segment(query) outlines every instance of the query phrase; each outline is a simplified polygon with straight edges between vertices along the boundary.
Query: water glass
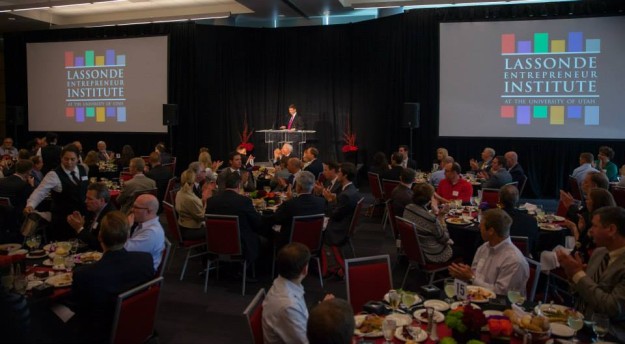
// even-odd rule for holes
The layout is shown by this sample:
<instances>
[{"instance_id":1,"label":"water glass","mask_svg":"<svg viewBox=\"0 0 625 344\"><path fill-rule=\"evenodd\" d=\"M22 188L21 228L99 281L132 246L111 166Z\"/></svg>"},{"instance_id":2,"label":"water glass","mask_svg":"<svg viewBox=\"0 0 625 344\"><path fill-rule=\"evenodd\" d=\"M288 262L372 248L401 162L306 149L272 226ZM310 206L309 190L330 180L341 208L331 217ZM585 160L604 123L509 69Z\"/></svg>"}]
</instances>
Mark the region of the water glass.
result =
<instances>
[{"instance_id":1,"label":"water glass","mask_svg":"<svg viewBox=\"0 0 625 344\"><path fill-rule=\"evenodd\" d=\"M395 290L390 290L388 293L389 303L391 308L395 313L401 301L401 295Z\"/></svg>"},{"instance_id":2,"label":"water glass","mask_svg":"<svg viewBox=\"0 0 625 344\"><path fill-rule=\"evenodd\" d=\"M387 344L392 344L391 339L392 341L397 326L395 320L386 318L383 322L383 326L382 328L384 337L386 341L384 342Z\"/></svg>"},{"instance_id":3,"label":"water glass","mask_svg":"<svg viewBox=\"0 0 625 344\"><path fill-rule=\"evenodd\" d=\"M580 315L582 314L575 313L569 315L567 321L567 325L573 329L574 331L574 335L573 342L579 342L577 338L577 331L581 329L584 325L583 316Z\"/></svg>"},{"instance_id":4,"label":"water glass","mask_svg":"<svg viewBox=\"0 0 625 344\"><path fill-rule=\"evenodd\" d=\"M603 314L597 313L593 314L591 319L593 323L592 327L597 337L597 341L603 341L603 337L609 332L609 319L607 315Z\"/></svg>"},{"instance_id":5,"label":"water glass","mask_svg":"<svg viewBox=\"0 0 625 344\"><path fill-rule=\"evenodd\" d=\"M445 301L448 303L452 303L454 297L456 293L455 283L455 279L453 278L448 278L444 280L444 290L445 294L447 297Z\"/></svg>"},{"instance_id":6,"label":"water glass","mask_svg":"<svg viewBox=\"0 0 625 344\"><path fill-rule=\"evenodd\" d=\"M14 288L16 292L23 295L26 291L28 283L27 279L25 275L19 275L14 277Z\"/></svg>"},{"instance_id":7,"label":"water glass","mask_svg":"<svg viewBox=\"0 0 625 344\"><path fill-rule=\"evenodd\" d=\"M75 265L74 259L75 258L71 255L64 259L64 262L65 268L67 272L71 272Z\"/></svg>"}]
</instances>

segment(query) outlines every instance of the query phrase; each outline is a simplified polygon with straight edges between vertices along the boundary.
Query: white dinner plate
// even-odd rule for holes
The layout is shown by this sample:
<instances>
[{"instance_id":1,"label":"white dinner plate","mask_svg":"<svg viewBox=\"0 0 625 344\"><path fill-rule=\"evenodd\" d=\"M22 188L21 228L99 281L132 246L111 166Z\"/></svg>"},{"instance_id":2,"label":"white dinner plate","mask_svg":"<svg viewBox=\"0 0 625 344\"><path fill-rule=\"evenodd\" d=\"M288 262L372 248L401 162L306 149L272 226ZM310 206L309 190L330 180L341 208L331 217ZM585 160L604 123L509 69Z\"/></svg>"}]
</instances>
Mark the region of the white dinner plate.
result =
<instances>
[{"instance_id":1,"label":"white dinner plate","mask_svg":"<svg viewBox=\"0 0 625 344\"><path fill-rule=\"evenodd\" d=\"M31 289L43 284L44 282L40 280L29 280L27 284L26 290L31 290Z\"/></svg>"},{"instance_id":2,"label":"white dinner plate","mask_svg":"<svg viewBox=\"0 0 625 344\"><path fill-rule=\"evenodd\" d=\"M367 315L368 314L360 314L354 316L355 322L354 334L357 336L364 337L379 337L383 336L383 333L381 329L377 331L367 332L369 333L364 333L360 332L359 327L361 326Z\"/></svg>"},{"instance_id":3,"label":"white dinner plate","mask_svg":"<svg viewBox=\"0 0 625 344\"><path fill-rule=\"evenodd\" d=\"M406 314L395 313L391 313L384 318L387 319L395 320L397 326L403 326L410 325L412 322L412 318L410 315Z\"/></svg>"},{"instance_id":4,"label":"white dinner plate","mask_svg":"<svg viewBox=\"0 0 625 344\"><path fill-rule=\"evenodd\" d=\"M550 326L552 334L559 337L571 337L576 333L573 329L566 325L559 323L551 323Z\"/></svg>"},{"instance_id":5,"label":"white dinner plate","mask_svg":"<svg viewBox=\"0 0 625 344\"><path fill-rule=\"evenodd\" d=\"M451 304L450 309L453 310L459 307L464 305L464 302L462 301L458 301ZM472 305L473 309L477 309L479 310L482 308L476 304L472 303L471 302L471 307Z\"/></svg>"},{"instance_id":6,"label":"white dinner plate","mask_svg":"<svg viewBox=\"0 0 625 344\"><path fill-rule=\"evenodd\" d=\"M563 229L564 228L556 224L544 223L539 223L539 227L541 230L550 231L559 231Z\"/></svg>"},{"instance_id":7,"label":"white dinner plate","mask_svg":"<svg viewBox=\"0 0 625 344\"><path fill-rule=\"evenodd\" d=\"M413 313L414 317L421 322L428 323L426 309L419 309ZM440 323L444 321L445 317L441 312L435 310L433 315L433 319L435 323Z\"/></svg>"},{"instance_id":8,"label":"white dinner plate","mask_svg":"<svg viewBox=\"0 0 625 344\"><path fill-rule=\"evenodd\" d=\"M42 263L43 265L48 266L52 266L54 265L52 260L50 259L45 259Z\"/></svg>"},{"instance_id":9,"label":"white dinner plate","mask_svg":"<svg viewBox=\"0 0 625 344\"><path fill-rule=\"evenodd\" d=\"M424 308L425 307L429 307L433 308L437 311L442 312L449 310L450 307L448 303L444 301L435 299L431 299L433 300L428 300L423 303Z\"/></svg>"},{"instance_id":10,"label":"white dinner plate","mask_svg":"<svg viewBox=\"0 0 625 344\"><path fill-rule=\"evenodd\" d=\"M72 282L73 282L71 273L60 273L62 274L57 274L46 279L45 283L46 283L55 287L66 287L71 286Z\"/></svg>"},{"instance_id":11,"label":"white dinner plate","mask_svg":"<svg viewBox=\"0 0 625 344\"><path fill-rule=\"evenodd\" d=\"M481 287L477 286L468 286L467 288L468 294L467 292L467 297L471 297L471 302L474 303L488 303L490 299L496 298L496 294L492 291L486 288ZM471 295L474 295L479 292L482 295L486 295L486 298L476 298Z\"/></svg>"},{"instance_id":12,"label":"white dinner plate","mask_svg":"<svg viewBox=\"0 0 625 344\"><path fill-rule=\"evenodd\" d=\"M422 302L422 300L420 296L418 294L414 293L409 293L415 298L414 301L411 305L406 305L403 303L403 299L402 297L401 305L402 305L407 308L409 308L413 306ZM385 302L389 303L388 293L386 293L383 298ZM401 295L401 292L400 293Z\"/></svg>"},{"instance_id":13,"label":"white dinner plate","mask_svg":"<svg viewBox=\"0 0 625 344\"><path fill-rule=\"evenodd\" d=\"M47 254L44 250L43 253L39 255L33 255L30 253L29 252L26 256L27 259L38 259L43 258L47 256Z\"/></svg>"},{"instance_id":14,"label":"white dinner plate","mask_svg":"<svg viewBox=\"0 0 625 344\"><path fill-rule=\"evenodd\" d=\"M462 218L448 218L445 220L448 224L459 225L468 225L472 223Z\"/></svg>"},{"instance_id":15,"label":"white dinner plate","mask_svg":"<svg viewBox=\"0 0 625 344\"><path fill-rule=\"evenodd\" d=\"M418 327L410 326L413 330L416 335L412 340L417 342L421 342L427 340L428 336L427 332ZM404 342L408 340L410 338L405 338L403 335L403 327L398 327L395 332L395 337L399 340Z\"/></svg>"},{"instance_id":16,"label":"white dinner plate","mask_svg":"<svg viewBox=\"0 0 625 344\"><path fill-rule=\"evenodd\" d=\"M570 312L573 310L569 307L564 305L554 304L542 304L538 305L534 308L534 312L537 314L541 313L547 317L552 323L558 322L562 323L566 323L568 319L567 311ZM584 317L582 313L576 311L576 315L583 319Z\"/></svg>"},{"instance_id":17,"label":"white dinner plate","mask_svg":"<svg viewBox=\"0 0 625 344\"><path fill-rule=\"evenodd\" d=\"M7 244L1 244L0 246L0 250L5 250L9 252L11 252L19 249L23 246L21 244L15 243L9 243Z\"/></svg>"},{"instance_id":18,"label":"white dinner plate","mask_svg":"<svg viewBox=\"0 0 625 344\"><path fill-rule=\"evenodd\" d=\"M10 250L9 255L20 255L24 254L24 255L28 253L28 250L24 249L16 249L18 250L11 251Z\"/></svg>"}]
</instances>

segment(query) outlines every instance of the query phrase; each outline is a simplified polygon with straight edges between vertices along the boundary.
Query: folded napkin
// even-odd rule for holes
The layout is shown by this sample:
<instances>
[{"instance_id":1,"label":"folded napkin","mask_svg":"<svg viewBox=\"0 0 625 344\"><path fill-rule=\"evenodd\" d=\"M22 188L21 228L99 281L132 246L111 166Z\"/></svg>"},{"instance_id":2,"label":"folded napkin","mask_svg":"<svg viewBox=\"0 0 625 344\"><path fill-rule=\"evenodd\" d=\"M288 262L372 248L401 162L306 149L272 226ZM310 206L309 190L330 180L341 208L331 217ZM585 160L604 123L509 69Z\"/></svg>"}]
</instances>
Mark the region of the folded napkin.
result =
<instances>
[{"instance_id":1,"label":"folded napkin","mask_svg":"<svg viewBox=\"0 0 625 344\"><path fill-rule=\"evenodd\" d=\"M551 270L555 269L559 267L559 263L556 256L556 252L559 250L564 250L568 255L573 250L564 247L558 244L552 251L545 251L541 252L540 258L541 270L545 271L547 270Z\"/></svg>"},{"instance_id":2,"label":"folded napkin","mask_svg":"<svg viewBox=\"0 0 625 344\"><path fill-rule=\"evenodd\" d=\"M526 203L522 205L518 208L526 209L529 212L535 212L538 207L535 205L530 203Z\"/></svg>"}]
</instances>

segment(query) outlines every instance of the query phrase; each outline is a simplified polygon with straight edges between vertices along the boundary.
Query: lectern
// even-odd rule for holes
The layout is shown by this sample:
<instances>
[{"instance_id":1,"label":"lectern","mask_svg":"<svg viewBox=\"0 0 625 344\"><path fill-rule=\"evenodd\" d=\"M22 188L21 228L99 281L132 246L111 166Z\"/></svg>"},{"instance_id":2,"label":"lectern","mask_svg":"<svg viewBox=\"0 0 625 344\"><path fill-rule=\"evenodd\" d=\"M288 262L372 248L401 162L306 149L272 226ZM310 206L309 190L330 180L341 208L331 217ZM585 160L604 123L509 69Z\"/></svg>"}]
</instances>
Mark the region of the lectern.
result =
<instances>
[{"instance_id":1,"label":"lectern","mask_svg":"<svg viewBox=\"0 0 625 344\"><path fill-rule=\"evenodd\" d=\"M290 143L293 147L293 152L294 156L301 157L303 152L303 146L307 139L307 135L313 134L317 131L311 130L290 130L284 129L280 130L268 129L263 130L257 130L258 133L264 133L265 138L265 142L267 145L267 155L268 161L273 161L273 152L276 148L280 148L285 143Z\"/></svg>"}]
</instances>

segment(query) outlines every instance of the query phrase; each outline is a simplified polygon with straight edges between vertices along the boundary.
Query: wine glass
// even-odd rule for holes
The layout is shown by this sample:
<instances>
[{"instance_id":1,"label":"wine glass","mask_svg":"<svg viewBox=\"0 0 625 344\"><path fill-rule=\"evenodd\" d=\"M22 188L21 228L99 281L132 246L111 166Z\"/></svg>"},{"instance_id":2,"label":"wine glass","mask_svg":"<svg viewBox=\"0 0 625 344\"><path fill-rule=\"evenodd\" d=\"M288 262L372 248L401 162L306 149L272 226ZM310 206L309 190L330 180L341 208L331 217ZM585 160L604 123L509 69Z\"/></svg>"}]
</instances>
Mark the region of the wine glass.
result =
<instances>
[{"instance_id":1,"label":"wine glass","mask_svg":"<svg viewBox=\"0 0 625 344\"><path fill-rule=\"evenodd\" d=\"M609 319L607 315L604 314L594 313L591 318L593 323L592 327L597 337L597 341L603 341L603 337L608 333L609 329Z\"/></svg>"},{"instance_id":2,"label":"wine glass","mask_svg":"<svg viewBox=\"0 0 625 344\"><path fill-rule=\"evenodd\" d=\"M511 304L518 304L519 300L519 298L522 298L521 293L517 288L509 288L508 292L507 293L508 300L509 300Z\"/></svg>"},{"instance_id":3,"label":"wine glass","mask_svg":"<svg viewBox=\"0 0 625 344\"><path fill-rule=\"evenodd\" d=\"M396 312L400 302L401 302L401 297L399 293L395 290L389 290L388 294L389 302L390 306L394 313L395 312Z\"/></svg>"},{"instance_id":4,"label":"wine glass","mask_svg":"<svg viewBox=\"0 0 625 344\"><path fill-rule=\"evenodd\" d=\"M455 279L453 278L448 278L444 280L444 290L445 294L447 297L445 301L450 304L451 304L456 293L455 283Z\"/></svg>"},{"instance_id":5,"label":"wine glass","mask_svg":"<svg viewBox=\"0 0 625 344\"><path fill-rule=\"evenodd\" d=\"M74 258L71 254L70 256L65 257L64 262L66 272L71 272L75 265Z\"/></svg>"},{"instance_id":6,"label":"wine glass","mask_svg":"<svg viewBox=\"0 0 625 344\"><path fill-rule=\"evenodd\" d=\"M386 344L392 344L392 342L391 341L394 335L397 326L395 320L386 318L383 322L383 324L382 329Z\"/></svg>"},{"instance_id":7,"label":"wine glass","mask_svg":"<svg viewBox=\"0 0 625 344\"><path fill-rule=\"evenodd\" d=\"M580 314L576 312L569 315L567 319L567 325L573 329L574 331L574 335L573 342L579 342L577 338L577 331L581 329L583 327L584 323L583 318Z\"/></svg>"},{"instance_id":8,"label":"wine glass","mask_svg":"<svg viewBox=\"0 0 625 344\"><path fill-rule=\"evenodd\" d=\"M78 245L79 245L78 239L72 239L71 241L70 239L71 249L70 247L70 252L72 256L76 254L78 249Z\"/></svg>"},{"instance_id":9,"label":"wine glass","mask_svg":"<svg viewBox=\"0 0 625 344\"><path fill-rule=\"evenodd\" d=\"M415 300L415 296L409 293L403 292L401 294L401 301L404 305L404 307L409 308L414 304Z\"/></svg>"}]
</instances>

